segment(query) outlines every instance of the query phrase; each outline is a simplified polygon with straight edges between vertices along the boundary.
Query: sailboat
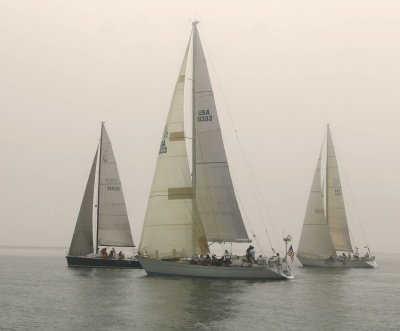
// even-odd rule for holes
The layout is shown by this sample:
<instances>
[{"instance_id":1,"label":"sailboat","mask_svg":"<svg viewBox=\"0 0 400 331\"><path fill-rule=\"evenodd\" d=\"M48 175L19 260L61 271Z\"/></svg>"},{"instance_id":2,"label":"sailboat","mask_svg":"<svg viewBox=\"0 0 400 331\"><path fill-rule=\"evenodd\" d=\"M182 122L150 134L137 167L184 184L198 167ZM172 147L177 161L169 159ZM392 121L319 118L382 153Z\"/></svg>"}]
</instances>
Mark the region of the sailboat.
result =
<instances>
[{"instance_id":1,"label":"sailboat","mask_svg":"<svg viewBox=\"0 0 400 331\"><path fill-rule=\"evenodd\" d=\"M113 247L112 251L114 252L114 247L135 247L133 241L128 218L120 179L110 139L102 122L100 143L96 151L76 224L69 251L66 257L67 261L69 267L100 267L123 268L141 268L140 264L135 257L126 258L122 252L114 255L113 253L107 254L107 247ZM93 245L93 212L95 193L96 169L98 178L97 183L97 193L96 234L95 245ZM99 253L99 246L103 246L103 248Z\"/></svg>"},{"instance_id":2,"label":"sailboat","mask_svg":"<svg viewBox=\"0 0 400 331\"><path fill-rule=\"evenodd\" d=\"M350 236L342 190L337 160L329 125L327 124L326 138L321 149L314 175L298 249L297 257L304 266L323 267L358 268L375 268L377 265L375 259L371 254L368 246L365 247L369 250L361 257L357 247L353 247Z\"/></svg>"},{"instance_id":3,"label":"sailboat","mask_svg":"<svg viewBox=\"0 0 400 331\"><path fill-rule=\"evenodd\" d=\"M200 263L210 252L209 243L246 243L250 242L241 214L234 189L224 146L212 87L209 76L205 57L195 21L176 83L165 127L163 133L140 242L138 259L148 275L171 275L214 278L249 279L289 279L293 277L287 264L266 260L264 264L254 264L243 266L241 258L233 259L231 264L216 265ZM191 95L191 109L187 126L184 115L185 95ZM191 138L186 135L188 127L191 127ZM192 143L187 145L187 139Z\"/></svg>"}]
</instances>

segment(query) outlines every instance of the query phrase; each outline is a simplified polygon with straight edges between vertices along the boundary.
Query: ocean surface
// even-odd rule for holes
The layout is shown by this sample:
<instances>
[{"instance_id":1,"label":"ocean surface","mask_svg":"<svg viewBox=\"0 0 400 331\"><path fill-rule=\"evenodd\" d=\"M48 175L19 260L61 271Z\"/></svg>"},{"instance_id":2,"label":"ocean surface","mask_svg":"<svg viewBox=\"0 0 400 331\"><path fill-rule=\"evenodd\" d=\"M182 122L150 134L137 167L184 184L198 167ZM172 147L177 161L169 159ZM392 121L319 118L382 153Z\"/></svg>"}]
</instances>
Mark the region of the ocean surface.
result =
<instances>
[{"instance_id":1,"label":"ocean surface","mask_svg":"<svg viewBox=\"0 0 400 331\"><path fill-rule=\"evenodd\" d=\"M236 281L157 277L148 277L143 270L101 269L76 269L67 267L64 248L20 248L0 247L0 330L230 330L394 330L400 330L400 255L377 255L378 268L341 270L299 267L296 263L291 267L296 279L290 281Z\"/></svg>"}]
</instances>

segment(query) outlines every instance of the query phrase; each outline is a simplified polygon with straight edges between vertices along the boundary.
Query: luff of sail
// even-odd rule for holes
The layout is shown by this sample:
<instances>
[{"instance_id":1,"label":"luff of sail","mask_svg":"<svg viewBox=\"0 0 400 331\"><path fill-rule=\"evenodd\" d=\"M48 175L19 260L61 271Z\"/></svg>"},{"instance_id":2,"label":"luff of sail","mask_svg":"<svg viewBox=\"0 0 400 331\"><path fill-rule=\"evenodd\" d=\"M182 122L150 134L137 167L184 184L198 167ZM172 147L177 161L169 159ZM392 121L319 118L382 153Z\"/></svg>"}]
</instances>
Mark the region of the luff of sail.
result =
<instances>
[{"instance_id":1,"label":"luff of sail","mask_svg":"<svg viewBox=\"0 0 400 331\"><path fill-rule=\"evenodd\" d=\"M93 213L94 193L95 177L97 161L98 151L97 149L95 155L92 165L90 173L88 179L84 195L79 212L77 221L74 232L69 251L69 255L74 256L84 256L94 252L93 241Z\"/></svg>"},{"instance_id":2,"label":"luff of sail","mask_svg":"<svg viewBox=\"0 0 400 331\"><path fill-rule=\"evenodd\" d=\"M203 254L208 248L194 199L195 195L193 191L184 131L184 92L189 45L188 44L175 87L161 143L147 208L140 243L139 251L153 258L175 258Z\"/></svg>"},{"instance_id":3,"label":"luff of sail","mask_svg":"<svg viewBox=\"0 0 400 331\"><path fill-rule=\"evenodd\" d=\"M196 165L196 199L199 212L206 236L208 241L227 242L250 242L245 228L234 190L221 132L213 91L210 80L206 61L201 42L197 31L196 24L194 24L193 37L194 48L193 52L194 62L195 107L193 119L195 123Z\"/></svg>"},{"instance_id":4,"label":"luff of sail","mask_svg":"<svg viewBox=\"0 0 400 331\"><path fill-rule=\"evenodd\" d=\"M300 256L310 258L320 258L325 259L331 256L335 256L335 249L332 242L329 228L324 209L324 199L325 195L323 192L321 182L321 160L322 148L321 150L314 174L313 180L308 202L302 231L299 243L298 254Z\"/></svg>"},{"instance_id":5,"label":"luff of sail","mask_svg":"<svg viewBox=\"0 0 400 331\"><path fill-rule=\"evenodd\" d=\"M100 246L109 246L130 247L134 246L131 233L120 179L111 143L104 126L102 124L101 147L99 165L99 176L98 217L97 232L98 236L97 243Z\"/></svg>"},{"instance_id":6,"label":"luff of sail","mask_svg":"<svg viewBox=\"0 0 400 331\"><path fill-rule=\"evenodd\" d=\"M334 147L330 131L329 124L327 130L327 170L328 174L327 177L327 208L328 222L331 238L336 251L353 251L350 238L344 202L342 192L342 190L337 161Z\"/></svg>"}]
</instances>

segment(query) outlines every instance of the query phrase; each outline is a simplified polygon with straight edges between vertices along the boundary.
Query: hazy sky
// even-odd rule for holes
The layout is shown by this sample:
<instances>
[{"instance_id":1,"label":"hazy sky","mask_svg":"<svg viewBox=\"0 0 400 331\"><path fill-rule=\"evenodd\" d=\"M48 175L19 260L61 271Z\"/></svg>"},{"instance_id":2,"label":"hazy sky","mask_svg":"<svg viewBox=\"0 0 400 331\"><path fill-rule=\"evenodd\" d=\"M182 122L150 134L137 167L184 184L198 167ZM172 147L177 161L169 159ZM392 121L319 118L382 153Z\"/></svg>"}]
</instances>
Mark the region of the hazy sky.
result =
<instances>
[{"instance_id":1,"label":"hazy sky","mask_svg":"<svg viewBox=\"0 0 400 331\"><path fill-rule=\"evenodd\" d=\"M100 122L104 120L115 151L135 242L139 239L160 141L174 85L191 29L190 20L197 17L200 21L199 29L207 57L232 173L242 206L253 227L262 231L260 209L269 211L265 221L275 240L280 240L282 232L291 233L297 247L314 170L327 122L330 123L338 157L350 226L359 244L363 244L359 228L362 223L372 251L380 252L400 251L398 240L400 233L400 99L400 1L306 0L280 1L166 1L42 0L30 1L0 0L0 136L1 140L0 245L69 246L100 132ZM255 203L254 192L259 192L263 207ZM258 186L250 185L252 175ZM243 153L235 135L236 128ZM245 162L251 165L251 176Z\"/></svg>"}]
</instances>

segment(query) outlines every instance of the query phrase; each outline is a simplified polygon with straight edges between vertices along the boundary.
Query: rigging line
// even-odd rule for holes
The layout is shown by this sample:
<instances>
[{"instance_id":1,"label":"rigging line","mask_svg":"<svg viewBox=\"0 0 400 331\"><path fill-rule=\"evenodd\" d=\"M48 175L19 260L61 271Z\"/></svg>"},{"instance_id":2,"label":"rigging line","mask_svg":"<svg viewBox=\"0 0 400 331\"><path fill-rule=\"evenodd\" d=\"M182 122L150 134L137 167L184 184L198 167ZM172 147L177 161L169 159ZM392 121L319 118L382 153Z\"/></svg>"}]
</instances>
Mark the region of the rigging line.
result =
<instances>
[{"instance_id":1,"label":"rigging line","mask_svg":"<svg viewBox=\"0 0 400 331\"><path fill-rule=\"evenodd\" d=\"M237 140L239 145L239 149L242 155L242 159L244 160L247 167L246 171L250 178L250 181L252 185L252 190L255 186L257 192L253 192L256 198L256 203L258 206L258 210L261 215L261 217L271 249L273 248L269 234L263 211L265 211L267 220L270 220L271 225L273 234L276 238L276 231L273 223L271 220L270 214L262 198L262 195L256 180L254 174L251 170L251 168L238 135L233 117L229 109L228 104L224 95L222 92L222 88L220 83L214 66L212 61L210 57L208 57L208 62L210 63L213 70L216 81L221 92L222 98L226 108L229 119L233 127L235 134ZM207 55L208 53L207 48L205 43L203 42L203 47L206 51ZM282 244L279 240L279 246L282 251ZM201 38L203 40L206 38Z\"/></svg>"},{"instance_id":2,"label":"rigging line","mask_svg":"<svg viewBox=\"0 0 400 331\"><path fill-rule=\"evenodd\" d=\"M242 213L244 214L244 219L246 220L246 224L250 227L250 230L252 234L253 239L256 241L257 245L259 248L263 256L264 254L265 256L264 250L263 252L262 246L259 241L257 236L255 234L250 222L247 214L245 210L243 209ZM239 201L242 206L243 204L241 200L239 195L237 193L237 198ZM272 246L271 247L272 249Z\"/></svg>"}]
</instances>

